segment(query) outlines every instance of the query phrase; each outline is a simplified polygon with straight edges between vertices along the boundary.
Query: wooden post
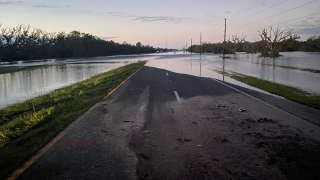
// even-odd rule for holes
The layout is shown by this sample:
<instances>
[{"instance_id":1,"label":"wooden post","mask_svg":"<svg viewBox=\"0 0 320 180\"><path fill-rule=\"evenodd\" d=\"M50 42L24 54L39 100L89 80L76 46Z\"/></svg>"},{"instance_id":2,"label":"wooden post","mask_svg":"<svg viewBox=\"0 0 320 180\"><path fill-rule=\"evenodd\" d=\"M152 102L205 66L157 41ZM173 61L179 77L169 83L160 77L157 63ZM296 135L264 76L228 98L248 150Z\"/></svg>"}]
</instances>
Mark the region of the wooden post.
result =
<instances>
[{"instance_id":1,"label":"wooden post","mask_svg":"<svg viewBox=\"0 0 320 180\"><path fill-rule=\"evenodd\" d=\"M201 43L202 33L200 33L200 54L201 56L202 48L202 43L201 45L202 41Z\"/></svg>"},{"instance_id":2,"label":"wooden post","mask_svg":"<svg viewBox=\"0 0 320 180\"><path fill-rule=\"evenodd\" d=\"M192 53L192 37L191 39L191 55Z\"/></svg>"},{"instance_id":3,"label":"wooden post","mask_svg":"<svg viewBox=\"0 0 320 180\"><path fill-rule=\"evenodd\" d=\"M225 55L226 41L226 17L225 19L225 26L224 39L224 43L223 56L223 61L225 59Z\"/></svg>"}]
</instances>

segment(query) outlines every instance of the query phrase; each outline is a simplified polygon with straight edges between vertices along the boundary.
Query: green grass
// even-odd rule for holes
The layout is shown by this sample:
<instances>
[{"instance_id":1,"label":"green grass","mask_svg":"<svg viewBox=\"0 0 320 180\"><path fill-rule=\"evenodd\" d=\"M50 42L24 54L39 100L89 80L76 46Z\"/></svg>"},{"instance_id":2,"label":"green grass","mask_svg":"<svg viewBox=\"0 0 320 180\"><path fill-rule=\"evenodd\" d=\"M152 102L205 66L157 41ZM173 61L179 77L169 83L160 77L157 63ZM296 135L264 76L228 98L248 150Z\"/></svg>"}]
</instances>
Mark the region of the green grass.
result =
<instances>
[{"instance_id":1,"label":"green grass","mask_svg":"<svg viewBox=\"0 0 320 180\"><path fill-rule=\"evenodd\" d=\"M249 76L242 74L229 71L230 72L224 72L224 73L220 70L214 70L217 72L221 74L223 74L232 78L236 80L244 83L254 87L258 88L276 95L278 95L295 102L309 106L320 110L320 96L312 94L297 88L276 83L260 79L255 77Z\"/></svg>"},{"instance_id":2,"label":"green grass","mask_svg":"<svg viewBox=\"0 0 320 180\"><path fill-rule=\"evenodd\" d=\"M289 69L299 70L304 71L315 73L320 73L320 70L313 69L307 68L302 68L287 66L276 66L279 67Z\"/></svg>"},{"instance_id":3,"label":"green grass","mask_svg":"<svg viewBox=\"0 0 320 180\"><path fill-rule=\"evenodd\" d=\"M259 56L264 57L274 58L282 56L282 55L279 54L279 52L264 52L266 53L260 53L262 54Z\"/></svg>"},{"instance_id":4,"label":"green grass","mask_svg":"<svg viewBox=\"0 0 320 180\"><path fill-rule=\"evenodd\" d=\"M138 69L143 66L146 62L137 62L139 63L130 64L93 77L84 81L75 84L67 87L56 90L52 93L31 99L23 103L16 104L0 110L0 180L8 176L42 148L70 124L91 107Z\"/></svg>"},{"instance_id":5,"label":"green grass","mask_svg":"<svg viewBox=\"0 0 320 180\"><path fill-rule=\"evenodd\" d=\"M40 65L38 66L28 66L20 68L15 69L11 69L0 71L0 74L10 73L17 72L24 70L28 70L35 69L41 67L48 66L50 65Z\"/></svg>"},{"instance_id":6,"label":"green grass","mask_svg":"<svg viewBox=\"0 0 320 180\"><path fill-rule=\"evenodd\" d=\"M223 58L221 59L231 59L231 57L230 56L226 56L222 57L224 56L220 56L218 56Z\"/></svg>"}]
</instances>

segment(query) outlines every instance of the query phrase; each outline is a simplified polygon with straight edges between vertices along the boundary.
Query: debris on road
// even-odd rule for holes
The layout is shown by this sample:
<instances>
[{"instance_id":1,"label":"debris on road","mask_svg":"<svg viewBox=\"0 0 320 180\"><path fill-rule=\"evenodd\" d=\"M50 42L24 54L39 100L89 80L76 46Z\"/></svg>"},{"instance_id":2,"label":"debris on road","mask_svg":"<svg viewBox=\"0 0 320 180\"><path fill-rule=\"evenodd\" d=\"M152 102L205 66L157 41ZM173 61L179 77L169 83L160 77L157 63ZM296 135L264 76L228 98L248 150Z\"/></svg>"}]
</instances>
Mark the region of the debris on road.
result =
<instances>
[{"instance_id":1,"label":"debris on road","mask_svg":"<svg viewBox=\"0 0 320 180\"><path fill-rule=\"evenodd\" d=\"M219 106L221 105L214 107L210 107L210 109L228 109L228 107L226 106Z\"/></svg>"},{"instance_id":2,"label":"debris on road","mask_svg":"<svg viewBox=\"0 0 320 180\"><path fill-rule=\"evenodd\" d=\"M273 123L277 122L271 119L265 118L260 118L256 120L257 122L261 123L265 122L266 123L270 122L268 123Z\"/></svg>"},{"instance_id":3,"label":"debris on road","mask_svg":"<svg viewBox=\"0 0 320 180\"><path fill-rule=\"evenodd\" d=\"M180 137L179 139L176 139L181 142L183 142L184 141L185 142L189 142L193 140L184 138L183 141L182 140Z\"/></svg>"},{"instance_id":4,"label":"debris on road","mask_svg":"<svg viewBox=\"0 0 320 180\"><path fill-rule=\"evenodd\" d=\"M123 121L124 123L128 123L132 121Z\"/></svg>"},{"instance_id":5,"label":"debris on road","mask_svg":"<svg viewBox=\"0 0 320 180\"><path fill-rule=\"evenodd\" d=\"M150 157L142 153L139 154L139 155L146 160L149 160L150 158Z\"/></svg>"},{"instance_id":6,"label":"debris on road","mask_svg":"<svg viewBox=\"0 0 320 180\"><path fill-rule=\"evenodd\" d=\"M143 133L150 133L150 131L146 130L148 131L143 131Z\"/></svg>"},{"instance_id":7,"label":"debris on road","mask_svg":"<svg viewBox=\"0 0 320 180\"><path fill-rule=\"evenodd\" d=\"M241 112L245 112L245 109L240 108L239 111Z\"/></svg>"},{"instance_id":8,"label":"debris on road","mask_svg":"<svg viewBox=\"0 0 320 180\"><path fill-rule=\"evenodd\" d=\"M202 145L198 145L198 147L202 147Z\"/></svg>"}]
</instances>

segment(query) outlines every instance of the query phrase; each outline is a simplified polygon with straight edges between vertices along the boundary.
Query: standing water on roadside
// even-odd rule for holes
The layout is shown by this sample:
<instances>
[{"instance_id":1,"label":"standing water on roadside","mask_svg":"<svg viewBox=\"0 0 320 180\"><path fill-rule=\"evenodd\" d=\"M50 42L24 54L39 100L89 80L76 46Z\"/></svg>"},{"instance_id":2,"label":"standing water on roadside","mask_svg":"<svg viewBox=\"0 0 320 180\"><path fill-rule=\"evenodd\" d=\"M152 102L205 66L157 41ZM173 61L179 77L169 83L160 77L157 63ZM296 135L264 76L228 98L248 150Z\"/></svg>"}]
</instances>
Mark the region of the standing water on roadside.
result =
<instances>
[{"instance_id":1,"label":"standing water on roadside","mask_svg":"<svg viewBox=\"0 0 320 180\"><path fill-rule=\"evenodd\" d=\"M18 67L31 67L33 68L22 69L21 71L11 72L0 74L0 109L1 109L13 104L23 102L31 98L46 94L52 91L90 78L95 75L100 74L125 65L136 62L140 60L145 60L150 57L149 55L137 56L129 55L131 56L123 56L103 57L80 59L52 60L41 60L21 62L21 61L9 64L10 63L3 63L0 66L0 70L9 68L14 69ZM38 67L32 67L37 65Z\"/></svg>"},{"instance_id":2,"label":"standing water on roadside","mask_svg":"<svg viewBox=\"0 0 320 180\"><path fill-rule=\"evenodd\" d=\"M237 81L231 78L224 76L214 71L223 69L223 61L220 54L205 54L201 55L197 54L167 53L169 54L145 55L136 55L104 57L99 57L83 59L49 60L41 60L11 63L4 63L0 64L0 70L7 68L13 68L29 66L40 66L35 68L25 69L20 71L0 74L0 109L12 104L22 102L31 98L46 94L56 89L79 82L101 73L141 60L149 60L147 66L165 69L173 72L217 79L269 94L269 93ZM258 54L249 54L243 53L235 54L227 54L231 58L225 60L224 70L229 71L259 78L265 80L299 88L310 93L316 94L320 95L320 74L300 69L311 69L320 70L320 53L300 52L281 52L282 57L276 58L260 58Z\"/></svg>"}]
</instances>

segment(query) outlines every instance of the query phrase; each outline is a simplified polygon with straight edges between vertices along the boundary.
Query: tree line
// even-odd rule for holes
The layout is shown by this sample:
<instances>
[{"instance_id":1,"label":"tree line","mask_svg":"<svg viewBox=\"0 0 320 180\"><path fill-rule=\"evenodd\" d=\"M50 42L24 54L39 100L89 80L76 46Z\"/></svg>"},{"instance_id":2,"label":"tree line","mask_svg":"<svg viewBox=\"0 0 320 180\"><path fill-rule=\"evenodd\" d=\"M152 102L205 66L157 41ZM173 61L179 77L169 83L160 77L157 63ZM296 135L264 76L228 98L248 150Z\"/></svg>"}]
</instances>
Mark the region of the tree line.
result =
<instances>
[{"instance_id":1,"label":"tree line","mask_svg":"<svg viewBox=\"0 0 320 180\"><path fill-rule=\"evenodd\" d=\"M19 25L13 28L3 27L2 28L0 23L0 61L36 60L37 59L65 58L76 57L91 57L98 56L121 55L132 54L151 53L155 53L158 49L148 45L142 45L140 41L135 45L124 42L120 44L111 40L109 41L104 40L96 36L86 33L82 33L78 31L73 31L68 34L64 32L52 33L48 33L40 29L31 29L30 26Z\"/></svg>"},{"instance_id":2,"label":"tree line","mask_svg":"<svg viewBox=\"0 0 320 180\"><path fill-rule=\"evenodd\" d=\"M310 37L305 41L297 41L300 37L296 35L292 34L292 30L288 29L282 30L279 26L275 28L271 27L259 30L259 39L255 42L250 42L245 40L246 36L233 36L223 43L215 43L205 42L201 45L194 45L187 50L199 53L223 53L224 50L226 54L227 53L232 54L236 52L259 53L264 57L278 57L280 51L295 51L316 52L320 52L320 36L315 35Z\"/></svg>"}]
</instances>

